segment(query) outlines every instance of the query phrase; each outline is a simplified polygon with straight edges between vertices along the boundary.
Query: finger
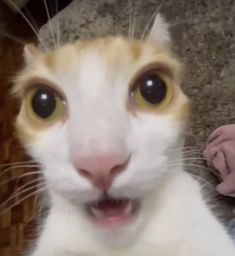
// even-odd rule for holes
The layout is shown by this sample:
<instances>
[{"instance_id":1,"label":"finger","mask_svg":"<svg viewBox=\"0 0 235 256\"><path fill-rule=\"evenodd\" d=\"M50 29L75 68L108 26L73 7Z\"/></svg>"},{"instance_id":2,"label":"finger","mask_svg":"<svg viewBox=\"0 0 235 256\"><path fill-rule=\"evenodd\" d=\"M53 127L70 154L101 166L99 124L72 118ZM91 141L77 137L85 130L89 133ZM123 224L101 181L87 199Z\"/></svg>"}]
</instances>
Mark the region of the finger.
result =
<instances>
[{"instance_id":1,"label":"finger","mask_svg":"<svg viewBox=\"0 0 235 256\"><path fill-rule=\"evenodd\" d=\"M206 142L206 144L209 144L210 143L222 134L222 127L218 127L220 128L215 129L209 136Z\"/></svg>"},{"instance_id":2,"label":"finger","mask_svg":"<svg viewBox=\"0 0 235 256\"><path fill-rule=\"evenodd\" d=\"M225 125L218 128L208 137L207 144L213 143L213 145L215 145L224 141L233 140L235 140L235 124L231 124L229 125Z\"/></svg>"},{"instance_id":3,"label":"finger","mask_svg":"<svg viewBox=\"0 0 235 256\"><path fill-rule=\"evenodd\" d=\"M222 133L209 143L207 145L211 147L212 147L216 146L225 141L226 141L226 137L225 139L224 134L225 133L221 132Z\"/></svg>"},{"instance_id":4,"label":"finger","mask_svg":"<svg viewBox=\"0 0 235 256\"><path fill-rule=\"evenodd\" d=\"M220 147L218 146L213 147L209 145L208 145L203 152L203 155L207 162L211 164L212 160L216 155L219 150L220 152Z\"/></svg>"},{"instance_id":5,"label":"finger","mask_svg":"<svg viewBox=\"0 0 235 256\"><path fill-rule=\"evenodd\" d=\"M233 172L235 172L235 141L231 141L233 142L230 142L224 145L223 151L225 152L227 166L230 173Z\"/></svg>"},{"instance_id":6,"label":"finger","mask_svg":"<svg viewBox=\"0 0 235 256\"><path fill-rule=\"evenodd\" d=\"M216 189L217 189L219 193L226 195L231 196L234 194L235 194L235 172L231 172L230 175L227 176L223 182L218 185Z\"/></svg>"},{"instance_id":7,"label":"finger","mask_svg":"<svg viewBox=\"0 0 235 256\"><path fill-rule=\"evenodd\" d=\"M216 155L212 160L212 165L218 172L221 179L223 180L228 176L228 172L226 163L226 159L223 153L221 151L216 154Z\"/></svg>"},{"instance_id":8,"label":"finger","mask_svg":"<svg viewBox=\"0 0 235 256\"><path fill-rule=\"evenodd\" d=\"M211 167L212 166L211 161L212 160L208 158L207 148L205 148L203 152L203 156L206 161L208 166Z\"/></svg>"},{"instance_id":9,"label":"finger","mask_svg":"<svg viewBox=\"0 0 235 256\"><path fill-rule=\"evenodd\" d=\"M233 193L234 192L231 193L227 196L234 197L235 197L235 192Z\"/></svg>"},{"instance_id":10,"label":"finger","mask_svg":"<svg viewBox=\"0 0 235 256\"><path fill-rule=\"evenodd\" d=\"M211 171L217 178L221 183L223 181L218 170L214 168L212 168Z\"/></svg>"}]
</instances>

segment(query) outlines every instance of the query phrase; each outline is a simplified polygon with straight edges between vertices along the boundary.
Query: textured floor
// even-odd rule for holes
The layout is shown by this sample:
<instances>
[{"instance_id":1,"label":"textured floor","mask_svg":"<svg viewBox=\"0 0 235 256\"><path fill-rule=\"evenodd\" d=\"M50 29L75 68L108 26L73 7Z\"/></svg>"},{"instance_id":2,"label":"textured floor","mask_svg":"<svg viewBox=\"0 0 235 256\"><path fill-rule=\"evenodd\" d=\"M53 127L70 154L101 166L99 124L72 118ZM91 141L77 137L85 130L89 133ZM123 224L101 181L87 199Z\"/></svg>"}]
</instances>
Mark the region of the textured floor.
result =
<instances>
[{"instance_id":1,"label":"textured floor","mask_svg":"<svg viewBox=\"0 0 235 256\"><path fill-rule=\"evenodd\" d=\"M55 30L59 27L60 34L59 39L60 44L77 39L85 39L92 38L97 36L122 34L127 35L129 29L130 17L135 17L135 36L140 37L152 14L160 7L160 11L167 19L170 23L173 40L173 46L185 65L183 89L192 101L192 115L186 135L186 144L192 146L201 152L206 138L213 129L221 125L235 122L235 13L235 1L231 0L210 0L205 1L183 0L153 1L155 0L135 1L114 1L76 0L57 16L53 19L52 23ZM191 166L187 165L186 168L192 173L212 183L216 183L215 179L204 167L202 161L197 161L189 160L188 164L202 165L203 167ZM231 217L232 213L231 209L235 204L235 199L229 199L218 196L219 204L219 213L226 213L227 217ZM50 26L48 24L41 29L41 36L49 45L53 45ZM214 186L212 186L212 192L210 191L213 195ZM194 154L187 157L194 157ZM228 204L231 208L227 209Z\"/></svg>"}]
</instances>

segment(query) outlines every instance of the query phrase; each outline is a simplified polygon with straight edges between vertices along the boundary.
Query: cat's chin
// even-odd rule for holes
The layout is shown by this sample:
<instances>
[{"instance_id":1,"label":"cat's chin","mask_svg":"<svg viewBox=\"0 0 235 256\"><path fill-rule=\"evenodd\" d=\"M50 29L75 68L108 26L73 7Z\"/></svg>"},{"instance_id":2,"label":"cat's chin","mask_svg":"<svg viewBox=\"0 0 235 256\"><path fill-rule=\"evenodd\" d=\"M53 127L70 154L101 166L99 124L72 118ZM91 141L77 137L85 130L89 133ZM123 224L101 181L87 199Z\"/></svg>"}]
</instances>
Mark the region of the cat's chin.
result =
<instances>
[{"instance_id":1,"label":"cat's chin","mask_svg":"<svg viewBox=\"0 0 235 256\"><path fill-rule=\"evenodd\" d=\"M136 219L139 212L140 207L140 203L138 200L134 200L125 198L121 198L103 197L103 198L85 205L85 211L88 218L92 224L99 228L104 229L119 229L132 224Z\"/></svg>"}]
</instances>

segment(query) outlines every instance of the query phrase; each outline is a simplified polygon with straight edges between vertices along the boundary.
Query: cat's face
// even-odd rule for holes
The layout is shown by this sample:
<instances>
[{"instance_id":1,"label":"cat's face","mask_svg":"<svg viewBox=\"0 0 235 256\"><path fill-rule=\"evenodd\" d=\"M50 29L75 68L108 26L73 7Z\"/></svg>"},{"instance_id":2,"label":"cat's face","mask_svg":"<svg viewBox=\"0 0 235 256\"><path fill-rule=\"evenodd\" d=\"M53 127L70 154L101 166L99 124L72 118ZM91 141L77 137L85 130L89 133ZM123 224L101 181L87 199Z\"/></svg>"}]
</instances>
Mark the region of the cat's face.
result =
<instances>
[{"instance_id":1,"label":"cat's face","mask_svg":"<svg viewBox=\"0 0 235 256\"><path fill-rule=\"evenodd\" d=\"M171 164L179 155L176 149L182 142L181 134L186 120L188 101L179 88L180 78L179 63L164 44L168 43L168 35L166 31L159 31L165 25L161 19L162 24L155 24L149 39L142 41L125 39L117 37L109 37L87 42L79 42L67 45L48 53L34 52L30 49L26 48L27 64L23 71L18 76L15 89L22 99L21 109L17 119L17 127L21 140L30 154L42 165L43 173L51 193L73 204L79 211L84 213L84 218L95 228L105 231L124 229L127 236L127 229L143 217L147 209L148 201L152 194L160 185L163 179L172 169Z\"/></svg>"}]
</instances>

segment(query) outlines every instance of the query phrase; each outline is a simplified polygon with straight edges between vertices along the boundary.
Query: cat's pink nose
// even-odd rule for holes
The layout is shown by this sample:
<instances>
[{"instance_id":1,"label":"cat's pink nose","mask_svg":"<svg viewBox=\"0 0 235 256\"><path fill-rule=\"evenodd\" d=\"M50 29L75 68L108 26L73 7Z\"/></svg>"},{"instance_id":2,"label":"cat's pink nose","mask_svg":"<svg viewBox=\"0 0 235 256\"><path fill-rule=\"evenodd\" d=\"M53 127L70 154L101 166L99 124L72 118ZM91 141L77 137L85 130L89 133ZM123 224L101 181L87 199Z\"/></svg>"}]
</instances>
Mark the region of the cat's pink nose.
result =
<instances>
[{"instance_id":1,"label":"cat's pink nose","mask_svg":"<svg viewBox=\"0 0 235 256\"><path fill-rule=\"evenodd\" d=\"M118 154L110 154L99 156L85 157L76 159L76 163L74 165L77 170L81 175L89 180L95 186L103 191L107 191L111 185L115 177L116 176L123 171L124 171L129 159L126 154L120 153L116 153Z\"/></svg>"}]
</instances>

